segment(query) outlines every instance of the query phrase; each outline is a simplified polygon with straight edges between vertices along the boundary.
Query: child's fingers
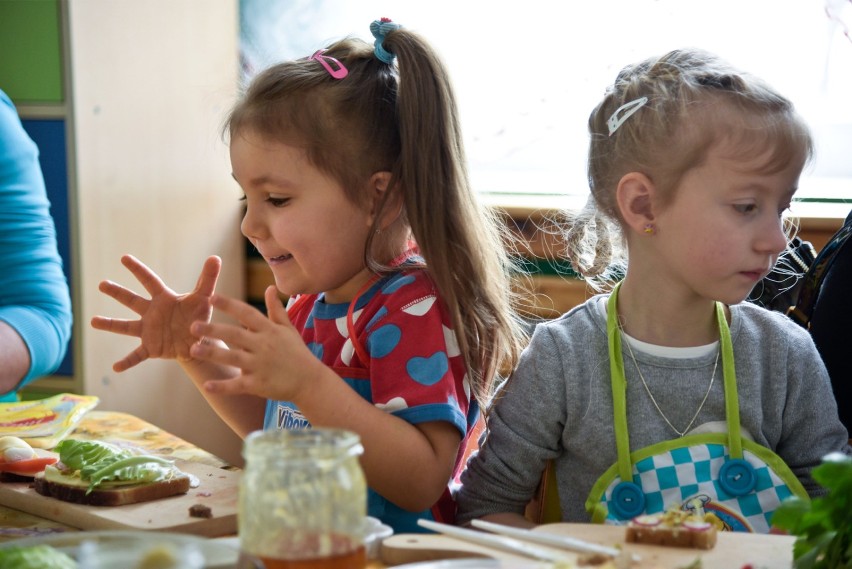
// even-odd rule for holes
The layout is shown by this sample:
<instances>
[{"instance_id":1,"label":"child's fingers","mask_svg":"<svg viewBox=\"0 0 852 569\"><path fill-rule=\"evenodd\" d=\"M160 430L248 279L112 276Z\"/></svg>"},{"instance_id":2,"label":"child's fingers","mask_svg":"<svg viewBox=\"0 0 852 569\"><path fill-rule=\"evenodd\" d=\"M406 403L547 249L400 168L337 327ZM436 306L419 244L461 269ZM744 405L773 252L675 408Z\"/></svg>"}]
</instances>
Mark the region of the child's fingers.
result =
<instances>
[{"instance_id":1,"label":"child's fingers","mask_svg":"<svg viewBox=\"0 0 852 569\"><path fill-rule=\"evenodd\" d=\"M212 305L217 309L228 314L249 330L257 330L264 326L267 322L267 318L260 311L243 301L223 295L215 294L211 299Z\"/></svg>"},{"instance_id":2,"label":"child's fingers","mask_svg":"<svg viewBox=\"0 0 852 569\"><path fill-rule=\"evenodd\" d=\"M290 323L286 310L278 294L277 288L273 285L271 285L266 288L264 295L265 303L267 309L267 313L271 321L277 324L285 324L289 325Z\"/></svg>"},{"instance_id":3,"label":"child's fingers","mask_svg":"<svg viewBox=\"0 0 852 569\"><path fill-rule=\"evenodd\" d=\"M114 299L121 304L129 308L138 314L142 314L149 301L139 296L139 295L123 286L111 281L106 280L100 282L98 287L99 291Z\"/></svg>"},{"instance_id":4,"label":"child's fingers","mask_svg":"<svg viewBox=\"0 0 852 569\"><path fill-rule=\"evenodd\" d=\"M202 271L196 285L196 289L202 296L212 296L221 270L222 260L217 256L212 256L207 258L202 268Z\"/></svg>"},{"instance_id":5,"label":"child's fingers","mask_svg":"<svg viewBox=\"0 0 852 569\"><path fill-rule=\"evenodd\" d=\"M237 368L245 372L245 368L249 365L247 360L248 354L241 350L233 350L222 347L213 343L206 343L202 341L194 344L190 347L190 356L197 360L201 360L228 367Z\"/></svg>"},{"instance_id":6,"label":"child's fingers","mask_svg":"<svg viewBox=\"0 0 852 569\"><path fill-rule=\"evenodd\" d=\"M198 338L219 340L224 343L232 349L250 350L253 346L253 342L251 337L251 333L240 327L227 324L218 323L214 324L201 321L195 321L190 328L191 333ZM199 341L192 346L197 346L202 350L211 350L216 346L211 342Z\"/></svg>"},{"instance_id":7,"label":"child's fingers","mask_svg":"<svg viewBox=\"0 0 852 569\"><path fill-rule=\"evenodd\" d=\"M141 345L133 351L113 365L113 370L116 372L122 372L135 366L148 359L148 351Z\"/></svg>"},{"instance_id":8,"label":"child's fingers","mask_svg":"<svg viewBox=\"0 0 852 569\"><path fill-rule=\"evenodd\" d=\"M250 383L243 376L233 379L219 380L211 380L204 382L203 387L209 393L213 393L221 395L233 395L252 394Z\"/></svg>"},{"instance_id":9,"label":"child's fingers","mask_svg":"<svg viewBox=\"0 0 852 569\"><path fill-rule=\"evenodd\" d=\"M116 319L98 316L93 316L90 322L92 327L96 329L128 336L141 337L141 321L138 320L134 321L120 319Z\"/></svg>"},{"instance_id":10,"label":"child's fingers","mask_svg":"<svg viewBox=\"0 0 852 569\"><path fill-rule=\"evenodd\" d=\"M122 264L132 273L149 294L154 295L168 289L163 281L153 271L140 261L131 255L124 255L121 259Z\"/></svg>"}]
</instances>

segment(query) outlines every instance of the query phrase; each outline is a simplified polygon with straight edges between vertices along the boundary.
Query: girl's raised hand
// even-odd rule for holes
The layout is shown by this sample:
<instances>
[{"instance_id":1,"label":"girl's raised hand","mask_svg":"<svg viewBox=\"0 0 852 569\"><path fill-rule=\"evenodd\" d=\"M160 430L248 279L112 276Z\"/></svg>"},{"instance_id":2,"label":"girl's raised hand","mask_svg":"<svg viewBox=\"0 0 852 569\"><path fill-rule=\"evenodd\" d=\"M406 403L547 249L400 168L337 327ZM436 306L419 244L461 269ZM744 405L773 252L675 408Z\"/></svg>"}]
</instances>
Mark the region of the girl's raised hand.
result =
<instances>
[{"instance_id":1,"label":"girl's raised hand","mask_svg":"<svg viewBox=\"0 0 852 569\"><path fill-rule=\"evenodd\" d=\"M209 321L212 313L211 300L221 268L221 258L214 256L209 257L205 262L195 288L191 293L178 294L166 286L157 274L133 256L125 254L120 261L131 272L150 295L150 300L114 282L102 280L98 289L141 316L137 321L94 316L90 324L96 329L140 338L140 345L112 367L117 372L124 371L150 358L176 359L186 361L191 360L190 347L199 340L189 330L195 321Z\"/></svg>"},{"instance_id":2,"label":"girl's raised hand","mask_svg":"<svg viewBox=\"0 0 852 569\"><path fill-rule=\"evenodd\" d=\"M208 392L228 395L249 394L269 399L295 401L301 389L310 383L307 379L327 370L326 366L311 352L290 320L274 286L269 286L264 293L268 316L246 303L239 300L219 295L213 296L213 306L235 319L241 326L203 321L193 324L192 331L200 338L221 340L229 347L222 347L219 342L200 341L191 348L191 356L199 360L207 360L220 365L235 367L241 369L241 375L234 379L207 381L203 386Z\"/></svg>"}]
</instances>

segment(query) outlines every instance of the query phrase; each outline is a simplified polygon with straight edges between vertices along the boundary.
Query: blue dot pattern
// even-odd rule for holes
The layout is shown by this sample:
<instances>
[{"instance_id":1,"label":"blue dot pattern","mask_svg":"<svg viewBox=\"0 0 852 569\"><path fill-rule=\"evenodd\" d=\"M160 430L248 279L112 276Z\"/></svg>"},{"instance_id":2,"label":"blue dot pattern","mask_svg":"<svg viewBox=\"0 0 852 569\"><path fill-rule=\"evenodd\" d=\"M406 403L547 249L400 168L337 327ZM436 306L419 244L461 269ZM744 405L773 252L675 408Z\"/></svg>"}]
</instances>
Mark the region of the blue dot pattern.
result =
<instances>
[{"instance_id":1,"label":"blue dot pattern","mask_svg":"<svg viewBox=\"0 0 852 569\"><path fill-rule=\"evenodd\" d=\"M375 330L370 336L367 343L369 352L372 358L383 358L389 354L396 348L400 341L402 335L399 327L394 325L385 325Z\"/></svg>"},{"instance_id":2,"label":"blue dot pattern","mask_svg":"<svg viewBox=\"0 0 852 569\"><path fill-rule=\"evenodd\" d=\"M364 330L368 332L372 330L377 322L381 321L388 313L387 307L382 306L377 312L370 320L366 326Z\"/></svg>"},{"instance_id":3,"label":"blue dot pattern","mask_svg":"<svg viewBox=\"0 0 852 569\"><path fill-rule=\"evenodd\" d=\"M415 280L414 275L408 275L400 273L388 280L388 282L382 286L381 290L383 295L390 295L396 293L401 288L414 282Z\"/></svg>"},{"instance_id":4,"label":"blue dot pattern","mask_svg":"<svg viewBox=\"0 0 852 569\"><path fill-rule=\"evenodd\" d=\"M313 353L315 357L322 361L323 357L323 348L322 344L312 342L306 345L312 353Z\"/></svg>"},{"instance_id":5,"label":"blue dot pattern","mask_svg":"<svg viewBox=\"0 0 852 569\"><path fill-rule=\"evenodd\" d=\"M428 358L414 357L409 360L406 365L406 369L410 377L415 381L423 385L429 386L434 384L441 380L447 372L449 367L448 358L444 352L437 352Z\"/></svg>"}]
</instances>

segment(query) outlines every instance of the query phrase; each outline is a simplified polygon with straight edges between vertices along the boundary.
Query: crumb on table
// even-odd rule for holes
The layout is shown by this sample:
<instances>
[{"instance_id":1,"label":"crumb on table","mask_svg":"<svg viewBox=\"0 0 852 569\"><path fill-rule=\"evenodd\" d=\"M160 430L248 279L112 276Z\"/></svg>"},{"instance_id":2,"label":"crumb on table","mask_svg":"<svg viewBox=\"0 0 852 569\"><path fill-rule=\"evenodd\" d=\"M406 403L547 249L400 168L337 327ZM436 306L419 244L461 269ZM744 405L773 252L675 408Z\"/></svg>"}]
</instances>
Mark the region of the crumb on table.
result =
<instances>
[{"instance_id":1,"label":"crumb on table","mask_svg":"<svg viewBox=\"0 0 852 569\"><path fill-rule=\"evenodd\" d=\"M202 504L195 504L189 507L189 513L190 517L203 518L212 518L212 511L210 507L206 505Z\"/></svg>"}]
</instances>

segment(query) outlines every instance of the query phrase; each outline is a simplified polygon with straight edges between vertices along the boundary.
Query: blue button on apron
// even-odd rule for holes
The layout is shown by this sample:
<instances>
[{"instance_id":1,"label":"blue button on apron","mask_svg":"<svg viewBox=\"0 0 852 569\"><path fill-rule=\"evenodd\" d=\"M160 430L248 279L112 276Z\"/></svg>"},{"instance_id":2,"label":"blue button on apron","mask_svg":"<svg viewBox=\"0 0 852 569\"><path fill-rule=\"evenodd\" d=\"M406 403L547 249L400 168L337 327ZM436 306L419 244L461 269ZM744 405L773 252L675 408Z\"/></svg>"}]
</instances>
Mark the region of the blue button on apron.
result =
<instances>
[{"instance_id":1,"label":"blue button on apron","mask_svg":"<svg viewBox=\"0 0 852 569\"><path fill-rule=\"evenodd\" d=\"M751 464L742 459L729 459L721 467L719 473L719 484L724 491L733 496L742 496L748 494L753 491L757 481L755 471Z\"/></svg>"},{"instance_id":2,"label":"blue button on apron","mask_svg":"<svg viewBox=\"0 0 852 569\"><path fill-rule=\"evenodd\" d=\"M612 500L611 505L617 516L622 519L632 519L644 513L646 502L644 494L640 486L632 482L623 482L616 485L611 494Z\"/></svg>"}]
</instances>

